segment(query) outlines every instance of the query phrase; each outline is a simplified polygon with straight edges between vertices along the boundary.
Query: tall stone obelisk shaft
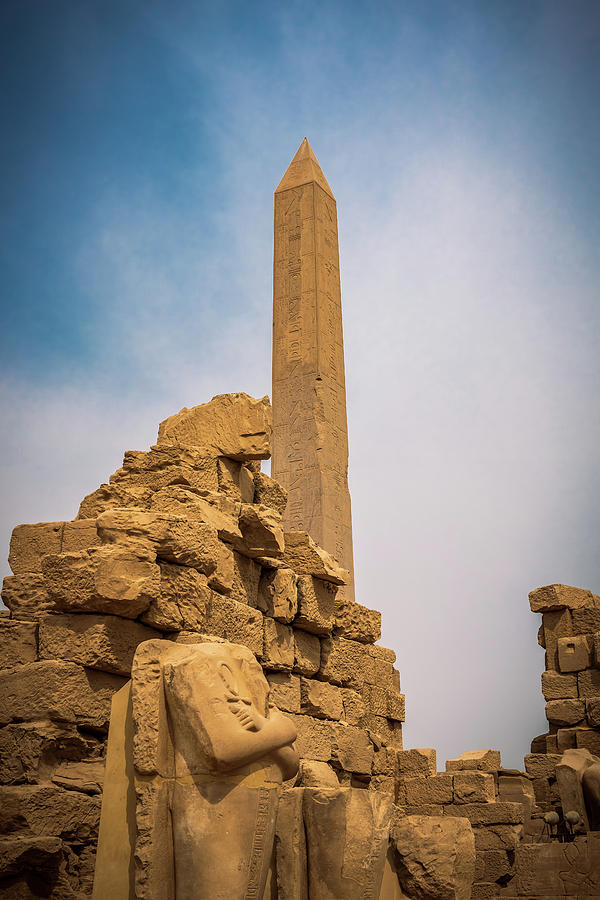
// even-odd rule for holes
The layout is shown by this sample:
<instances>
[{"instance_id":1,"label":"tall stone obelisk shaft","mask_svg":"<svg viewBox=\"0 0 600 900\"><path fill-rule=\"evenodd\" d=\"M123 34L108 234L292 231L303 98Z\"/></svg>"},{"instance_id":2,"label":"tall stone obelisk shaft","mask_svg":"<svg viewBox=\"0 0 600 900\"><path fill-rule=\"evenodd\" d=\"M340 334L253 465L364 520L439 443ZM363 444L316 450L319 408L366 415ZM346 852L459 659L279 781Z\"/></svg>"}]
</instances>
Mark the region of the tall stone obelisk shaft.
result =
<instances>
[{"instance_id":1,"label":"tall stone obelisk shaft","mask_svg":"<svg viewBox=\"0 0 600 900\"><path fill-rule=\"evenodd\" d=\"M284 518L285 530L305 530L353 576L351 507L348 486L348 442L336 200L305 137L275 193L274 230L273 343L272 399L273 403L273 442L272 475L288 490L288 502ZM343 590L346 597L354 599L354 581Z\"/></svg>"}]
</instances>

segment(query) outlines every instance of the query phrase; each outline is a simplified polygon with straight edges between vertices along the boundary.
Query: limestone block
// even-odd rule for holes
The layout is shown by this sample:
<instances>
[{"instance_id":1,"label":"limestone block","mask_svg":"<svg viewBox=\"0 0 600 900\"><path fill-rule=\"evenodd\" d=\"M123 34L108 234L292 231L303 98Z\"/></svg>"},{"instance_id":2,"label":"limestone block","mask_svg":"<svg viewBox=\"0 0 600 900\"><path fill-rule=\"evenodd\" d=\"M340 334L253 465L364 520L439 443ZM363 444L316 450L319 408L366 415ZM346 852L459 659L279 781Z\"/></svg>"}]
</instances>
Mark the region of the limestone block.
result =
<instances>
[{"instance_id":1,"label":"limestone block","mask_svg":"<svg viewBox=\"0 0 600 900\"><path fill-rule=\"evenodd\" d=\"M34 620L45 614L54 605L45 588L44 579L40 573L4 577L2 591L2 600L11 613L12 618L27 621Z\"/></svg>"},{"instance_id":2,"label":"limestone block","mask_svg":"<svg viewBox=\"0 0 600 900\"><path fill-rule=\"evenodd\" d=\"M275 837L275 848L277 887L277 900L308 900L308 881L305 831L302 812L303 792L301 788L294 788L283 793L279 801Z\"/></svg>"},{"instance_id":3,"label":"limestone block","mask_svg":"<svg viewBox=\"0 0 600 900\"><path fill-rule=\"evenodd\" d=\"M113 616L74 614L48 616L41 620L39 626L39 654L41 659L58 659L76 663L98 670L129 677L135 649L139 643L157 636L157 632L139 623Z\"/></svg>"},{"instance_id":4,"label":"limestone block","mask_svg":"<svg viewBox=\"0 0 600 900\"><path fill-rule=\"evenodd\" d=\"M303 575L298 578L297 586L298 596L298 611L294 624L296 628L302 629L318 635L325 635L330 633L334 624L337 588L328 582L311 576Z\"/></svg>"},{"instance_id":5,"label":"limestone block","mask_svg":"<svg viewBox=\"0 0 600 900\"><path fill-rule=\"evenodd\" d=\"M580 671L592 665L592 640L586 635L577 635L579 636L566 637L558 639L558 660L560 671L563 673Z\"/></svg>"},{"instance_id":6,"label":"limestone block","mask_svg":"<svg viewBox=\"0 0 600 900\"><path fill-rule=\"evenodd\" d=\"M350 725L357 725L361 724L366 712L365 706L361 694L349 688L342 688L341 693L343 705L343 719Z\"/></svg>"},{"instance_id":7,"label":"limestone block","mask_svg":"<svg viewBox=\"0 0 600 900\"><path fill-rule=\"evenodd\" d=\"M294 629L294 646L295 650L294 671L306 676L310 676L316 674L320 668L321 658L321 643L319 637L304 631Z\"/></svg>"},{"instance_id":8,"label":"limestone block","mask_svg":"<svg viewBox=\"0 0 600 900\"><path fill-rule=\"evenodd\" d=\"M281 623L269 617L264 617L264 632L263 665L266 669L290 671L294 664L294 640L292 628Z\"/></svg>"},{"instance_id":9,"label":"limestone block","mask_svg":"<svg viewBox=\"0 0 600 900\"><path fill-rule=\"evenodd\" d=\"M44 523L19 525L13 530L10 543L9 564L13 573L17 575L40 572L41 557L48 553L59 553L61 549L63 522L49 522Z\"/></svg>"},{"instance_id":10,"label":"limestone block","mask_svg":"<svg viewBox=\"0 0 600 900\"><path fill-rule=\"evenodd\" d=\"M230 598L240 602L247 603L251 606L258 607L258 590L261 573L261 566L256 562L248 557L242 555L234 550L233 553L233 581L232 588L229 594Z\"/></svg>"},{"instance_id":11,"label":"limestone block","mask_svg":"<svg viewBox=\"0 0 600 900\"><path fill-rule=\"evenodd\" d=\"M342 692L340 688L330 684L302 677L301 682L301 694L302 712L317 718L338 720L342 719L344 712Z\"/></svg>"},{"instance_id":12,"label":"limestone block","mask_svg":"<svg viewBox=\"0 0 600 900\"><path fill-rule=\"evenodd\" d=\"M274 479L264 473L260 472L255 474L253 483L254 489L254 502L276 510L279 514L283 516L287 503L287 491Z\"/></svg>"},{"instance_id":13,"label":"limestone block","mask_svg":"<svg viewBox=\"0 0 600 900\"><path fill-rule=\"evenodd\" d=\"M556 766L560 759L560 754L527 754L524 758L525 768L527 773L534 778L554 778Z\"/></svg>"},{"instance_id":14,"label":"limestone block","mask_svg":"<svg viewBox=\"0 0 600 900\"><path fill-rule=\"evenodd\" d=\"M309 897L313 900L361 900L378 897L383 877L393 805L390 797L385 794L362 790L344 789L304 788L303 804L308 864Z\"/></svg>"},{"instance_id":15,"label":"limestone block","mask_svg":"<svg viewBox=\"0 0 600 900\"><path fill-rule=\"evenodd\" d=\"M0 669L8 668L35 661L37 657L37 625L30 622L20 622L12 619L0 618Z\"/></svg>"},{"instance_id":16,"label":"limestone block","mask_svg":"<svg viewBox=\"0 0 600 900\"><path fill-rule=\"evenodd\" d=\"M58 836L65 840L82 842L97 838L100 815L100 800L96 797L67 790L54 786L23 785L0 787L0 833L6 834L18 830L23 830L30 834L48 836Z\"/></svg>"},{"instance_id":17,"label":"limestone block","mask_svg":"<svg viewBox=\"0 0 600 900\"><path fill-rule=\"evenodd\" d=\"M130 508L147 509L150 504L154 489L142 484L130 485L126 483L103 484L97 489L85 497L80 505L76 520L95 518L107 510L117 508Z\"/></svg>"},{"instance_id":18,"label":"limestone block","mask_svg":"<svg viewBox=\"0 0 600 900\"><path fill-rule=\"evenodd\" d=\"M600 696L600 669L592 668L577 673L578 687L579 698L594 698Z\"/></svg>"},{"instance_id":19,"label":"limestone block","mask_svg":"<svg viewBox=\"0 0 600 900\"><path fill-rule=\"evenodd\" d=\"M488 850L505 849L510 851L515 849L521 840L523 829L523 825L492 824L494 825L479 826L473 827L473 831L475 838L475 846L477 850Z\"/></svg>"},{"instance_id":20,"label":"limestone block","mask_svg":"<svg viewBox=\"0 0 600 900\"><path fill-rule=\"evenodd\" d=\"M341 585L350 583L350 574L339 566L337 562L324 550L316 545L306 532L299 531L285 533L285 547L283 559L288 566L301 575L311 575L334 584Z\"/></svg>"},{"instance_id":21,"label":"limestone block","mask_svg":"<svg viewBox=\"0 0 600 900\"><path fill-rule=\"evenodd\" d=\"M332 759L332 746L334 738L334 727L332 723L316 719L306 715L294 715L292 718L298 734L295 744L296 750L301 759L309 759L327 762Z\"/></svg>"},{"instance_id":22,"label":"limestone block","mask_svg":"<svg viewBox=\"0 0 600 900\"><path fill-rule=\"evenodd\" d=\"M529 601L532 612L546 612L564 609L600 608L600 597L594 595L591 591L570 586L555 584L546 586L530 592Z\"/></svg>"},{"instance_id":23,"label":"limestone block","mask_svg":"<svg viewBox=\"0 0 600 900\"><path fill-rule=\"evenodd\" d=\"M298 609L298 577L291 569L285 568L263 569L259 584L257 606L264 614L287 624L293 621Z\"/></svg>"},{"instance_id":24,"label":"limestone block","mask_svg":"<svg viewBox=\"0 0 600 900\"><path fill-rule=\"evenodd\" d=\"M301 713L301 695L300 680L297 676L286 673L274 672L268 672L266 676L271 690L271 700L277 707L285 712L296 714Z\"/></svg>"},{"instance_id":25,"label":"limestone block","mask_svg":"<svg viewBox=\"0 0 600 900\"><path fill-rule=\"evenodd\" d=\"M467 820L411 815L396 821L392 829L392 842L395 852L395 860L402 889L408 896L425 898L434 897L438 900L469 900L475 867L475 846L473 832Z\"/></svg>"},{"instance_id":26,"label":"limestone block","mask_svg":"<svg viewBox=\"0 0 600 900\"><path fill-rule=\"evenodd\" d=\"M0 672L0 725L16 720L30 721L46 718L61 722L74 722L104 728L109 722L111 695L123 685L123 679L118 676L83 668L73 663L58 661L40 661Z\"/></svg>"},{"instance_id":27,"label":"limestone block","mask_svg":"<svg viewBox=\"0 0 600 900\"><path fill-rule=\"evenodd\" d=\"M362 774L371 774L374 750L367 731L361 728L340 723L333 726L332 759L337 760L345 771Z\"/></svg>"},{"instance_id":28,"label":"limestone block","mask_svg":"<svg viewBox=\"0 0 600 900\"><path fill-rule=\"evenodd\" d=\"M494 802L496 798L495 781L493 775L475 771L456 772L454 776L454 803L462 803Z\"/></svg>"},{"instance_id":29,"label":"limestone block","mask_svg":"<svg viewBox=\"0 0 600 900\"><path fill-rule=\"evenodd\" d=\"M160 592L141 617L143 622L161 631L177 631L181 630L200 631L206 629L212 594L205 576L190 568L166 563L160 563Z\"/></svg>"},{"instance_id":30,"label":"limestone block","mask_svg":"<svg viewBox=\"0 0 600 900\"><path fill-rule=\"evenodd\" d=\"M265 506L244 503L241 507L239 522L243 540L235 547L242 553L252 558L267 557L281 557L284 549L284 537L281 516L275 511Z\"/></svg>"},{"instance_id":31,"label":"limestone block","mask_svg":"<svg viewBox=\"0 0 600 900\"><path fill-rule=\"evenodd\" d=\"M298 780L298 784L304 787L314 787L338 789L340 786L338 776L330 765L324 762L312 760L301 760Z\"/></svg>"},{"instance_id":32,"label":"limestone block","mask_svg":"<svg viewBox=\"0 0 600 900\"><path fill-rule=\"evenodd\" d=\"M543 613L543 624L545 639L546 652L545 656L546 660L546 669L553 670L558 670L558 639L565 637L570 637L573 633L572 613L569 609L547 612Z\"/></svg>"},{"instance_id":33,"label":"limestone block","mask_svg":"<svg viewBox=\"0 0 600 900\"><path fill-rule=\"evenodd\" d=\"M467 817L473 826L506 825L521 825L524 820L524 811L521 803L501 802L489 802L485 803L472 803L450 804L444 808L444 815Z\"/></svg>"},{"instance_id":34,"label":"limestone block","mask_svg":"<svg viewBox=\"0 0 600 900\"><path fill-rule=\"evenodd\" d=\"M541 675L542 687L542 692L546 700L565 699L573 699L577 698L577 679L575 674L559 674L553 671L546 671Z\"/></svg>"},{"instance_id":35,"label":"limestone block","mask_svg":"<svg viewBox=\"0 0 600 900\"><path fill-rule=\"evenodd\" d=\"M546 703L546 717L551 724L562 726L567 726L576 724L582 721L585 716L585 704L583 700L566 699L562 700L551 700Z\"/></svg>"},{"instance_id":36,"label":"limestone block","mask_svg":"<svg viewBox=\"0 0 600 900\"><path fill-rule=\"evenodd\" d=\"M218 553L218 543L217 530L212 526L203 522L191 521L183 517L163 513L124 508L110 510L100 515L97 521L97 529L103 543L120 546L147 545L152 547L160 559L171 562L196 568L206 575L211 575L216 569Z\"/></svg>"},{"instance_id":37,"label":"limestone block","mask_svg":"<svg viewBox=\"0 0 600 900\"><path fill-rule=\"evenodd\" d=\"M213 594L212 599L209 618L204 629L208 634L213 634L223 638L233 643L241 644L251 650L259 659L263 655L263 616L259 611L229 598Z\"/></svg>"},{"instance_id":38,"label":"limestone block","mask_svg":"<svg viewBox=\"0 0 600 900\"><path fill-rule=\"evenodd\" d=\"M342 597L338 603L335 615L335 633L352 640L367 643L373 643L381 638L381 613L363 606L352 600Z\"/></svg>"},{"instance_id":39,"label":"limestone block","mask_svg":"<svg viewBox=\"0 0 600 900\"><path fill-rule=\"evenodd\" d=\"M257 400L244 393L216 395L210 402L189 409L184 407L181 411L160 423L157 445L174 444L195 448L206 456L227 457L243 462L247 460L268 459L271 453L270 446L272 426L272 413L268 396Z\"/></svg>"},{"instance_id":40,"label":"limestone block","mask_svg":"<svg viewBox=\"0 0 600 900\"><path fill-rule=\"evenodd\" d=\"M501 760L500 751L492 750L484 750L466 751L457 758L446 761L446 772L475 770L482 771L491 771L499 769L501 765Z\"/></svg>"},{"instance_id":41,"label":"limestone block","mask_svg":"<svg viewBox=\"0 0 600 900\"><path fill-rule=\"evenodd\" d=\"M238 522L241 504L219 493L199 492L189 488L175 485L163 489L153 495L150 506L152 512L178 517L182 517L190 522L203 523L214 528L222 541L239 542L242 537Z\"/></svg>"},{"instance_id":42,"label":"limestone block","mask_svg":"<svg viewBox=\"0 0 600 900\"><path fill-rule=\"evenodd\" d=\"M436 750L427 748L425 749L410 749L397 751L397 762L398 774L402 777L407 778L417 776L432 776L436 775Z\"/></svg>"},{"instance_id":43,"label":"limestone block","mask_svg":"<svg viewBox=\"0 0 600 900\"><path fill-rule=\"evenodd\" d=\"M430 803L439 804L453 803L453 777L448 774L441 773L430 776L416 776L406 779L404 783L404 792L407 804L414 806Z\"/></svg>"},{"instance_id":44,"label":"limestone block","mask_svg":"<svg viewBox=\"0 0 600 900\"><path fill-rule=\"evenodd\" d=\"M72 612L101 612L118 615L127 618L134 618L144 611L159 594L160 584L160 572L153 552L141 545L120 546L95 547L87 551L44 556L42 565L45 587L55 609Z\"/></svg>"}]
</instances>

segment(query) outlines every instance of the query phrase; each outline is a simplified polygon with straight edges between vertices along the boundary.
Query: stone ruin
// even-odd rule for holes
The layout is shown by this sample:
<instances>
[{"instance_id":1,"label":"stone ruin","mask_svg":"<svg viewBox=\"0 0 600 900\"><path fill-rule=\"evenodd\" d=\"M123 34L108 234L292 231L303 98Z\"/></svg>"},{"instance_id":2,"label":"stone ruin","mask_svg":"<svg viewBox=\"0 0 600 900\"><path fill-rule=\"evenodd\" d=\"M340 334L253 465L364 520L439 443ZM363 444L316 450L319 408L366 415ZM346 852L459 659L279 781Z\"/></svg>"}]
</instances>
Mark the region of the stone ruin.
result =
<instances>
[{"instance_id":1,"label":"stone ruin","mask_svg":"<svg viewBox=\"0 0 600 900\"><path fill-rule=\"evenodd\" d=\"M483 900L500 897L545 900L600 898L600 596L573 587L551 585L530 593L531 610L543 616L539 639L547 653L542 681L549 732L534 739L523 771L504 769L498 750L467 751L439 772L434 749L403 749L404 700L393 651L379 645L381 615L354 601L350 500L347 485L347 438L335 200L306 139L275 192L273 419L268 399L232 393L172 416L160 425L157 444L147 451L127 451L121 468L84 500L74 521L21 525L13 530L0 624L0 896L9 900L382 900ZM275 480L260 471L273 446Z\"/></svg>"}]
</instances>

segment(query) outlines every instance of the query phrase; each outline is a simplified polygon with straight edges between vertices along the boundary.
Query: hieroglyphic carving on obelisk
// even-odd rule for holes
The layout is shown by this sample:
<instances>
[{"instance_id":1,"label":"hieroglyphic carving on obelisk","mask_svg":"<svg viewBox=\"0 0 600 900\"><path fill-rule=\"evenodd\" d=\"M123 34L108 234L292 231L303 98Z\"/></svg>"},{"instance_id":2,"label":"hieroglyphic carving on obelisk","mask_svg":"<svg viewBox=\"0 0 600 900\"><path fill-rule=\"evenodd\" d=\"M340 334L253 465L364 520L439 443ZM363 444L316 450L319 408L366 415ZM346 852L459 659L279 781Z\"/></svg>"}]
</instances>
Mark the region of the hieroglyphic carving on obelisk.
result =
<instances>
[{"instance_id":1,"label":"hieroglyphic carving on obelisk","mask_svg":"<svg viewBox=\"0 0 600 900\"><path fill-rule=\"evenodd\" d=\"M275 192L274 235L274 298L272 398L273 402L273 444L272 475L288 490L288 503L283 519L287 531L304 530L353 575L351 508L347 477L348 463L348 442L336 201L310 146L305 137ZM347 598L354 598L353 582L343 590Z\"/></svg>"}]
</instances>

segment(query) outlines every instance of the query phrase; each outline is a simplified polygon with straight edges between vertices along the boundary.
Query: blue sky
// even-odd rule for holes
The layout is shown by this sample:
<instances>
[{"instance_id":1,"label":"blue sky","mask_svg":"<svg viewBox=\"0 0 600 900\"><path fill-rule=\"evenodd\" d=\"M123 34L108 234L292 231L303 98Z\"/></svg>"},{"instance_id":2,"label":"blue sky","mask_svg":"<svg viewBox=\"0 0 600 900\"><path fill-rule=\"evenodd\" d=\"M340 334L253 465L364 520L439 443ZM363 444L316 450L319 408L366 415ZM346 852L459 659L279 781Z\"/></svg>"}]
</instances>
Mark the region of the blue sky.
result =
<instances>
[{"instance_id":1,"label":"blue sky","mask_svg":"<svg viewBox=\"0 0 600 900\"><path fill-rule=\"evenodd\" d=\"M531 737L544 730L536 617L528 611L527 591L555 580L600 590L598 547L599 174L600 9L595 1L309 3L5 2L0 9L2 47L0 257L2 289L3 542L18 522L71 518L81 498L117 468L124 450L150 446L162 417L227 390L270 393L272 192L303 137L307 135L338 200L358 600L384 612L384 642L396 650L407 701L406 746L436 746L441 760L477 746L499 747L509 765L519 765Z\"/></svg>"}]
</instances>

